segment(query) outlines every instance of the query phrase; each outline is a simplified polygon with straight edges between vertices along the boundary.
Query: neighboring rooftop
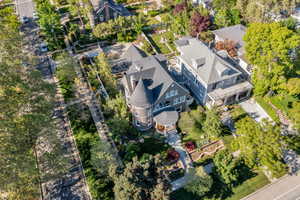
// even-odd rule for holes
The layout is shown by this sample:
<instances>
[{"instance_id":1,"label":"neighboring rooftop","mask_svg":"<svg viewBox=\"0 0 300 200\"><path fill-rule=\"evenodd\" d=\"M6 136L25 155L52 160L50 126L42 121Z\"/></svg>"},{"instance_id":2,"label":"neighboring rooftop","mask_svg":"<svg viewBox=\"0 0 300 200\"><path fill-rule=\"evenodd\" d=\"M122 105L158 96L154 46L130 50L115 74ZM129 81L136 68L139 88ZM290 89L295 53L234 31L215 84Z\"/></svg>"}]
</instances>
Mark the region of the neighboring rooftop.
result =
<instances>
[{"instance_id":1,"label":"neighboring rooftop","mask_svg":"<svg viewBox=\"0 0 300 200\"><path fill-rule=\"evenodd\" d=\"M115 10L120 13L122 13L122 16L129 16L131 15L129 11L121 4L118 4L113 1L113 0L90 0L90 1L93 6L95 12L98 12L102 10L103 8L104 10L105 4L109 4L107 5L114 10Z\"/></svg>"},{"instance_id":2,"label":"neighboring rooftop","mask_svg":"<svg viewBox=\"0 0 300 200\"><path fill-rule=\"evenodd\" d=\"M238 51L242 54L244 54L245 53L244 44L243 38L246 32L246 27L240 24L232 26L223 28L213 31L212 32L220 38L224 39L223 40L227 39L236 42L237 44Z\"/></svg>"},{"instance_id":3,"label":"neighboring rooftop","mask_svg":"<svg viewBox=\"0 0 300 200\"><path fill-rule=\"evenodd\" d=\"M235 76L242 73L236 69L231 63L229 58L217 54L211 49L204 44L196 38L186 38L186 37L175 42L177 48L181 53L180 57L195 71L204 83L209 84L214 83L228 78L232 76Z\"/></svg>"}]
</instances>

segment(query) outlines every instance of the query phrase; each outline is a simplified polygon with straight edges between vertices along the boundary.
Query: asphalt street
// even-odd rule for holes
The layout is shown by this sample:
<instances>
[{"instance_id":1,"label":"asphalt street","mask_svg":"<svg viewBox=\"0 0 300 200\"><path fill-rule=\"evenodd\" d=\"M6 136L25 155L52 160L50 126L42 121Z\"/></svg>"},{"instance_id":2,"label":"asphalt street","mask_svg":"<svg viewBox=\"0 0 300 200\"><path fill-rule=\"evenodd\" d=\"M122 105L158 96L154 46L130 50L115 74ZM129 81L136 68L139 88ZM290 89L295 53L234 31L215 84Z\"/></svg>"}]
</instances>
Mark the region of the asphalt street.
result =
<instances>
[{"instance_id":1,"label":"asphalt street","mask_svg":"<svg viewBox=\"0 0 300 200\"><path fill-rule=\"evenodd\" d=\"M279 180L257 191L247 197L242 199L243 200L300 200L300 175L297 176L295 175L291 176L286 176Z\"/></svg>"}]
</instances>

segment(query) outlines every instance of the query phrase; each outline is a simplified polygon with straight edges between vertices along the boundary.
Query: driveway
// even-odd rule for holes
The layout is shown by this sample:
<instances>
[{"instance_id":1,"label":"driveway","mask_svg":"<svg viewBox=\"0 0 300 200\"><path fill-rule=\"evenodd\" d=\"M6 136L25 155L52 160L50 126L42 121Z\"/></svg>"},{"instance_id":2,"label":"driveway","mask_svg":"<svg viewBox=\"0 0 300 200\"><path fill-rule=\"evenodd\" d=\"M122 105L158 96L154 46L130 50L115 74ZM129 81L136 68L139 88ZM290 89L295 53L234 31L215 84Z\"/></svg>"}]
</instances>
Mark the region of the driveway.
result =
<instances>
[{"instance_id":1,"label":"driveway","mask_svg":"<svg viewBox=\"0 0 300 200\"><path fill-rule=\"evenodd\" d=\"M286 176L271 184L264 187L256 192L255 192L244 198L241 200L299 200L300 198L300 176L298 173L298 176Z\"/></svg>"},{"instance_id":2,"label":"driveway","mask_svg":"<svg viewBox=\"0 0 300 200\"><path fill-rule=\"evenodd\" d=\"M268 120L272 121L271 117L267 114L263 108L253 99L249 99L245 101L244 101L238 104L256 121L259 122L263 119L270 119Z\"/></svg>"}]
</instances>

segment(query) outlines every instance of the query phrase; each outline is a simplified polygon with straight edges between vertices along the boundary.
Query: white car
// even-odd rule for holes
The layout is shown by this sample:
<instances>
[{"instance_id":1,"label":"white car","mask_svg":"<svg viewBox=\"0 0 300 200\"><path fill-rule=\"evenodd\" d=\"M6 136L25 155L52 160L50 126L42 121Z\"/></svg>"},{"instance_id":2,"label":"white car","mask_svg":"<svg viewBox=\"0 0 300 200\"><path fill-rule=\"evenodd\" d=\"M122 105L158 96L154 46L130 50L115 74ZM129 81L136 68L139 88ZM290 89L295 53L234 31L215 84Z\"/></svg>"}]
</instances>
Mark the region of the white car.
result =
<instances>
[{"instance_id":1,"label":"white car","mask_svg":"<svg viewBox=\"0 0 300 200\"><path fill-rule=\"evenodd\" d=\"M36 12L33 12L33 19L35 20L39 19L39 18Z\"/></svg>"},{"instance_id":2,"label":"white car","mask_svg":"<svg viewBox=\"0 0 300 200\"><path fill-rule=\"evenodd\" d=\"M48 50L47 44L45 43L41 43L40 47L40 51L43 52L47 52Z\"/></svg>"},{"instance_id":3,"label":"white car","mask_svg":"<svg viewBox=\"0 0 300 200\"><path fill-rule=\"evenodd\" d=\"M29 18L25 16L23 16L20 21L22 21L20 22L25 24L29 22Z\"/></svg>"}]
</instances>

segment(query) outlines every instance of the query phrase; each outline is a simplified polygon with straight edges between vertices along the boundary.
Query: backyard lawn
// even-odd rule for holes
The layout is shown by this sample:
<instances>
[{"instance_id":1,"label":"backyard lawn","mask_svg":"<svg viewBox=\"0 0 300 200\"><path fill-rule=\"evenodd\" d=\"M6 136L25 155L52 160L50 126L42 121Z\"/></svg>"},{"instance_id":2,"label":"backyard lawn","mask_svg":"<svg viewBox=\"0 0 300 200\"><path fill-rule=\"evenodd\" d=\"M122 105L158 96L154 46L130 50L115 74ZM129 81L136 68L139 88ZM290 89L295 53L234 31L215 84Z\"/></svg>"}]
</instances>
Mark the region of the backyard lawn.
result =
<instances>
[{"instance_id":1,"label":"backyard lawn","mask_svg":"<svg viewBox=\"0 0 300 200\"><path fill-rule=\"evenodd\" d=\"M162 36L162 34L152 34L147 36L151 39L150 40L152 39L155 44L158 48L162 54L167 54L171 53L170 49L164 44L166 43L161 42Z\"/></svg>"},{"instance_id":2,"label":"backyard lawn","mask_svg":"<svg viewBox=\"0 0 300 200\"><path fill-rule=\"evenodd\" d=\"M247 180L240 185L232 189L232 193L234 193L229 197L224 200L239 200L244 197L250 194L268 184L269 182L267 178L263 173L259 172L258 175ZM171 194L171 199L178 200L200 200L201 198L194 194L185 190L186 189L182 188ZM210 198L205 196L207 200L211 199Z\"/></svg>"},{"instance_id":3,"label":"backyard lawn","mask_svg":"<svg viewBox=\"0 0 300 200\"><path fill-rule=\"evenodd\" d=\"M197 109L194 109L188 112L183 112L180 114L180 118L178 124L178 126L181 131L186 133L186 136L183 137L183 142L191 141L195 142L203 140L204 136L202 129L202 124L205 119L205 115L203 109L202 110L199 106Z\"/></svg>"},{"instance_id":4,"label":"backyard lawn","mask_svg":"<svg viewBox=\"0 0 300 200\"><path fill-rule=\"evenodd\" d=\"M252 193L260 188L261 188L269 183L269 181L265 175L261 172L259 172L257 176L254 177L247 180L240 185L234 188L233 188L232 192L235 193L230 197L225 200L239 200L244 197Z\"/></svg>"}]
</instances>

